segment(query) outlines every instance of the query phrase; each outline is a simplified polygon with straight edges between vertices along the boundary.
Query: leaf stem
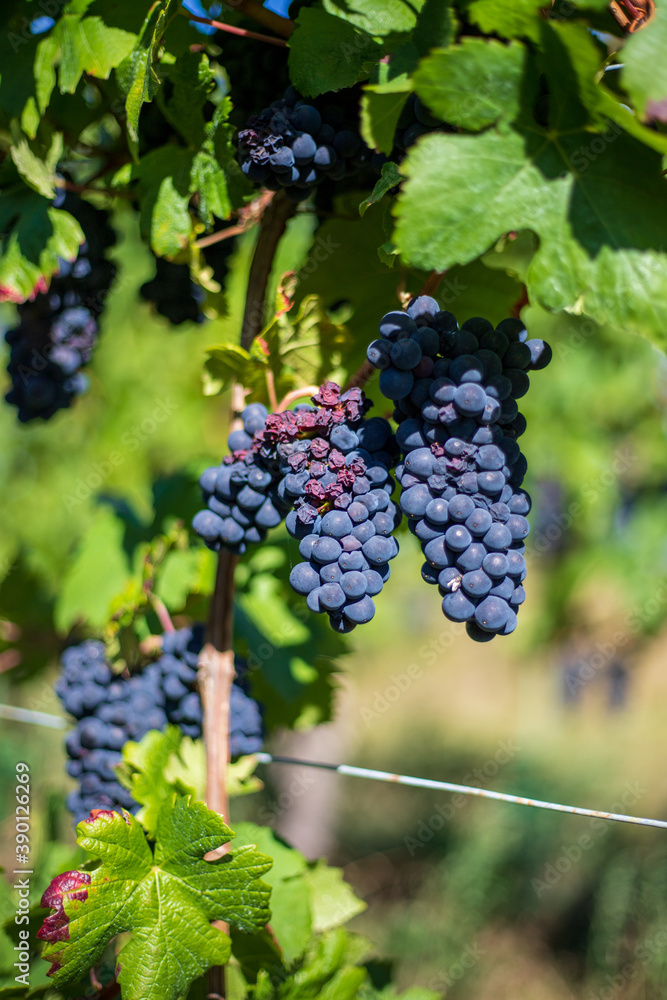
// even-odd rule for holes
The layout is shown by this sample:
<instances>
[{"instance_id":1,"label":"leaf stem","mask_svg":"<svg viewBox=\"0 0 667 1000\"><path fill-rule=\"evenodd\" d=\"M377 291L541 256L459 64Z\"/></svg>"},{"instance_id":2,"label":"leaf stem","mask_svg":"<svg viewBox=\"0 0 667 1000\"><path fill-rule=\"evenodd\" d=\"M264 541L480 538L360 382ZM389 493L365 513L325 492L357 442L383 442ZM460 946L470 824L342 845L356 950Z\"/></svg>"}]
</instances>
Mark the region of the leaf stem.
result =
<instances>
[{"instance_id":1,"label":"leaf stem","mask_svg":"<svg viewBox=\"0 0 667 1000\"><path fill-rule=\"evenodd\" d=\"M286 394L280 402L275 408L275 412L281 412L289 408L290 405L297 400L306 396L311 396L318 392L319 387L314 385L308 385L303 387L293 390Z\"/></svg>"},{"instance_id":2,"label":"leaf stem","mask_svg":"<svg viewBox=\"0 0 667 1000\"><path fill-rule=\"evenodd\" d=\"M279 406L276 393L275 379L273 371L269 368L266 368L265 379L267 390L267 394L272 412L279 412Z\"/></svg>"},{"instance_id":3,"label":"leaf stem","mask_svg":"<svg viewBox=\"0 0 667 1000\"><path fill-rule=\"evenodd\" d=\"M153 593L149 593L149 600L164 632L174 632L175 628L168 610L164 602Z\"/></svg>"},{"instance_id":4,"label":"leaf stem","mask_svg":"<svg viewBox=\"0 0 667 1000\"><path fill-rule=\"evenodd\" d=\"M277 38L234 26L229 24L208 18L198 16L193 14L184 7L180 7L178 11L192 21L208 25L225 32L235 35L266 42L277 46L286 47L288 42L283 38Z\"/></svg>"},{"instance_id":5,"label":"leaf stem","mask_svg":"<svg viewBox=\"0 0 667 1000\"><path fill-rule=\"evenodd\" d=\"M420 296L430 295L429 296L434 295L446 272L446 271L439 272L434 270L428 277L419 293Z\"/></svg>"}]
</instances>

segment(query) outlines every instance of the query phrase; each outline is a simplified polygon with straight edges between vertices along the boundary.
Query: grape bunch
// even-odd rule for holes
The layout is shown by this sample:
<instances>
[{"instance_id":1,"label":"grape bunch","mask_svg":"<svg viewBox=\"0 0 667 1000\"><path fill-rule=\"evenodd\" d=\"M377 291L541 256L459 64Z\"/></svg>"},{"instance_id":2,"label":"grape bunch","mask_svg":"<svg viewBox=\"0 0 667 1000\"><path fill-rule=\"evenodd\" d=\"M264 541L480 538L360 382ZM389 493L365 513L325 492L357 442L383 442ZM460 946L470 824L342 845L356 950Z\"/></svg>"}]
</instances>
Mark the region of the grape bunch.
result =
<instances>
[{"instance_id":1,"label":"grape bunch","mask_svg":"<svg viewBox=\"0 0 667 1000\"><path fill-rule=\"evenodd\" d=\"M143 284L139 290L141 297L154 306L156 312L166 318L174 325L180 325L186 322L202 323L205 318L202 308L206 294L200 284L192 280L189 264L176 263L163 258L155 258L156 271L153 278ZM228 267L228 260L234 249L234 238L228 238L212 244L201 251L204 263L211 269L212 276L222 287L226 278Z\"/></svg>"},{"instance_id":2,"label":"grape bunch","mask_svg":"<svg viewBox=\"0 0 667 1000\"><path fill-rule=\"evenodd\" d=\"M106 213L69 193L57 199L57 203L71 213L81 223L86 239L74 261L60 260L60 269L47 291L39 292L34 299L18 306L20 325L7 331L5 336L10 348L8 371L13 384L5 400L16 407L19 421L26 422L36 418L49 419L60 409L68 407L76 396L85 392L88 386L87 377L79 370L91 360L99 333L98 320L115 273L115 266L105 258L105 250L115 242L115 235L108 223Z\"/></svg>"},{"instance_id":3,"label":"grape bunch","mask_svg":"<svg viewBox=\"0 0 667 1000\"><path fill-rule=\"evenodd\" d=\"M268 529L279 525L291 507L289 499L279 493L277 487L280 475L272 450L256 451L254 437L257 432L263 432L269 413L264 405L256 403L245 408L242 414L243 428L232 432L227 440L231 454L225 457L220 465L205 469L199 481L207 508L197 513L192 522L194 531L202 538L208 547L216 551L224 547L237 554L245 553L248 545L263 541Z\"/></svg>"},{"instance_id":4,"label":"grape bunch","mask_svg":"<svg viewBox=\"0 0 667 1000\"><path fill-rule=\"evenodd\" d=\"M389 472L396 460L396 443L388 422L381 418L363 419L369 404L359 388L343 393L334 382L325 383L313 398L314 406L304 404L269 425L263 434L278 440L283 477L277 490L291 498L294 508L286 517L287 531L299 541L299 552L304 561L294 566L289 576L293 590L306 597L309 609L317 613L327 612L333 629L344 633L372 619L376 610L372 598L379 594L389 576L389 561L398 554L398 545L392 533L400 521L400 512L389 497L395 486Z\"/></svg>"},{"instance_id":5,"label":"grape bunch","mask_svg":"<svg viewBox=\"0 0 667 1000\"><path fill-rule=\"evenodd\" d=\"M322 99L304 100L291 85L284 96L247 121L246 127L238 132L238 156L243 173L252 181L274 190L284 187L288 195L296 201L305 199L316 186L326 179L338 181L355 174L371 159L370 151L361 138L353 115L348 118L342 104L325 103Z\"/></svg>"},{"instance_id":6,"label":"grape bunch","mask_svg":"<svg viewBox=\"0 0 667 1000\"><path fill-rule=\"evenodd\" d=\"M201 309L204 293L200 286L192 282L189 265L175 263L163 258L156 258L156 275L140 287L140 294L143 299L153 304L156 311L174 325L180 325L185 322L201 323L205 319Z\"/></svg>"},{"instance_id":7,"label":"grape bunch","mask_svg":"<svg viewBox=\"0 0 667 1000\"><path fill-rule=\"evenodd\" d=\"M527 424L516 403L529 389L528 371L544 368L551 359L551 348L541 340L528 340L524 325L517 319L505 319L496 327L480 317L469 320L459 329L453 314L441 311L436 301L425 295L414 299L405 312L389 312L380 322L380 338L369 346L366 357L380 372L380 390L395 403L394 417L399 424L396 436L404 457L395 472L402 489L400 505L412 532L420 539L426 560L421 573L426 582L439 586L444 614L452 621L465 622L469 636L483 642L498 634L508 635L516 628L516 614L525 597L523 583L526 573L523 544L529 529L526 517L532 501L521 485L528 466L517 441Z\"/></svg>"},{"instance_id":8,"label":"grape bunch","mask_svg":"<svg viewBox=\"0 0 667 1000\"><path fill-rule=\"evenodd\" d=\"M391 534L400 521L400 512L389 498L395 486L390 474L399 450L388 422L380 418L364 419L370 403L359 388L343 392L336 383L326 382L312 398L312 403L270 415L261 404L251 404L242 414L245 429L233 432L228 439L231 453L220 466L204 470L200 482L208 509L198 513L193 520L193 528L213 550L224 546L235 552L244 552L249 543L262 541L268 528L276 526L285 518L288 532L299 541L299 551L305 561L294 567L289 579L296 592L306 597L312 611L329 613L332 626L343 633L374 616L373 597L380 592L389 575L388 562L396 556L399 547Z\"/></svg>"},{"instance_id":9,"label":"grape bunch","mask_svg":"<svg viewBox=\"0 0 667 1000\"><path fill-rule=\"evenodd\" d=\"M140 741L150 730L162 730L169 724L178 725L186 737L199 738L202 733L202 705L196 686L196 666L203 639L203 626L167 633L163 636L162 655L140 673L127 677L114 675L106 661L102 642L90 641L65 649L62 658L62 672L55 688L65 710L77 720L76 728L67 736L68 774L79 781L79 788L68 796L67 805L78 823L94 808L125 808L135 813L139 807L130 794L117 780L114 768L122 759L121 749L128 740ZM231 752L234 756L258 751L262 744L262 722L259 706L250 698L242 685L235 683L232 689L231 712ZM243 663L237 663L237 669L242 671Z\"/></svg>"}]
</instances>

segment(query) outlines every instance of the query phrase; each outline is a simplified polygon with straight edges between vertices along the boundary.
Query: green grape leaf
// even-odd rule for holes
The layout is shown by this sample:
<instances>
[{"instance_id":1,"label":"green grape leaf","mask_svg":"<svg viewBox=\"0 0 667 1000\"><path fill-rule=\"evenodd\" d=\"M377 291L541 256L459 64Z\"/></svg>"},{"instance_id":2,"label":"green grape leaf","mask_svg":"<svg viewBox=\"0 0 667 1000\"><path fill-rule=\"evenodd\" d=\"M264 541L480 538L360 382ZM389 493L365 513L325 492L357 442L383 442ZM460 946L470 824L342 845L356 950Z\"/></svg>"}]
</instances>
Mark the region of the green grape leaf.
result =
<instances>
[{"instance_id":1,"label":"green grape leaf","mask_svg":"<svg viewBox=\"0 0 667 1000\"><path fill-rule=\"evenodd\" d=\"M598 128L607 131L610 118L614 129L616 124L635 138L661 153L667 153L667 136L643 125L635 114L622 104L616 96L599 82L599 53L590 34L579 25L573 24L544 22L541 28L544 72L557 99L554 103L554 110L550 117L550 125L561 131L583 128L591 119ZM562 73L562 67L568 65L568 73ZM591 152L597 157L600 151L594 148ZM584 147L585 158L589 155ZM610 144L607 138L604 145Z\"/></svg>"},{"instance_id":2,"label":"green grape leaf","mask_svg":"<svg viewBox=\"0 0 667 1000\"><path fill-rule=\"evenodd\" d=\"M459 127L475 131L502 120L511 121L516 117L520 104L520 92L526 49L516 41L507 46L497 41L477 38L463 38L460 44L448 49L434 51L421 62L413 77L414 86L418 95L434 113L445 121Z\"/></svg>"},{"instance_id":3,"label":"green grape leaf","mask_svg":"<svg viewBox=\"0 0 667 1000\"><path fill-rule=\"evenodd\" d=\"M52 207L47 200L24 185L13 185L0 192L0 300L22 302L37 291L45 288L52 275L59 270L59 258L74 259L85 237L78 223L69 213Z\"/></svg>"},{"instance_id":4,"label":"green grape leaf","mask_svg":"<svg viewBox=\"0 0 667 1000\"><path fill-rule=\"evenodd\" d=\"M296 28L290 40L289 70L292 84L306 96L315 96L327 91L338 90L352 86L365 75L380 54L380 47L370 35L336 16L315 8L304 8L300 12L296 22Z\"/></svg>"},{"instance_id":5,"label":"green grape leaf","mask_svg":"<svg viewBox=\"0 0 667 1000\"><path fill-rule=\"evenodd\" d=\"M32 148L27 138L22 132L18 122L14 120L11 126L12 138L11 157L17 169L28 185L46 198L53 199L55 194L56 168L63 151L63 138L61 133L54 133L49 148L40 150L41 155Z\"/></svg>"},{"instance_id":6,"label":"green grape leaf","mask_svg":"<svg viewBox=\"0 0 667 1000\"><path fill-rule=\"evenodd\" d=\"M446 47L453 41L456 31L456 20L449 0L425 0L417 18L416 26L411 36L411 40L419 56L424 56L434 47Z\"/></svg>"},{"instance_id":7,"label":"green grape leaf","mask_svg":"<svg viewBox=\"0 0 667 1000\"><path fill-rule=\"evenodd\" d=\"M118 593L126 587L131 571L123 545L123 524L109 508L102 508L95 515L77 552L72 560L63 578L55 609L55 625L64 634L78 619L85 619L92 627L100 627L107 623L111 603Z\"/></svg>"},{"instance_id":8,"label":"green grape leaf","mask_svg":"<svg viewBox=\"0 0 667 1000\"><path fill-rule=\"evenodd\" d=\"M382 165L381 177L376 183L370 195L360 203L359 210L362 217L369 207L381 200L387 193L400 184L401 180L401 176L397 165L392 161L388 161Z\"/></svg>"},{"instance_id":9,"label":"green grape leaf","mask_svg":"<svg viewBox=\"0 0 667 1000\"><path fill-rule=\"evenodd\" d=\"M384 83L367 85L364 89L361 104L361 133L368 146L387 154L391 153L394 143L394 135L401 112L412 87L406 75Z\"/></svg>"},{"instance_id":10,"label":"green grape leaf","mask_svg":"<svg viewBox=\"0 0 667 1000\"><path fill-rule=\"evenodd\" d=\"M433 135L424 138L411 150L402 170L408 178L397 200L395 241L406 262L438 271L474 260L507 232L530 229L541 242L526 274L529 296L550 310L575 309L648 337L664 347L667 341L667 254L663 253L664 227L655 207L666 197L660 157L618 129L596 137L584 129L539 134L518 129L504 134L489 132L474 136ZM601 143L598 153L591 153L594 137ZM637 171L641 172L642 186L635 185Z\"/></svg>"},{"instance_id":11,"label":"green grape leaf","mask_svg":"<svg viewBox=\"0 0 667 1000\"><path fill-rule=\"evenodd\" d=\"M59 86L62 93L74 93L84 72L99 79L108 79L112 69L119 65L132 51L136 42L136 35L116 27L109 27L99 16L83 17L81 11L66 9L55 25L52 36L53 43L60 47Z\"/></svg>"},{"instance_id":12,"label":"green grape leaf","mask_svg":"<svg viewBox=\"0 0 667 1000\"><path fill-rule=\"evenodd\" d=\"M208 356L205 365L207 371L212 378L218 381L219 387L217 391L221 391L237 381L246 386L252 387L253 378L251 372L253 365L250 352L239 346L231 343L222 343L208 348L206 352Z\"/></svg>"},{"instance_id":13,"label":"green grape leaf","mask_svg":"<svg viewBox=\"0 0 667 1000\"><path fill-rule=\"evenodd\" d=\"M271 868L271 860L249 845L232 848L219 860L207 863L203 856L235 837L219 815L185 797L176 797L164 806L158 818L154 848L133 815L99 811L93 819L77 825L78 843L100 865L90 872L64 874L53 880L42 901L56 911L46 920L39 936L47 942L42 956L52 963L50 973L56 986L71 982L95 965L110 940L128 930L133 935L119 952L119 980L125 1000L175 1000L184 994L192 981L212 966L226 964L230 954L230 939L209 922L221 919L251 934L262 929L268 920L270 887L260 879Z\"/></svg>"},{"instance_id":14,"label":"green grape leaf","mask_svg":"<svg viewBox=\"0 0 667 1000\"><path fill-rule=\"evenodd\" d=\"M667 12L662 5L657 5L652 21L630 36L627 40L622 52L622 84L630 96L640 118L655 118L664 123L667 119L667 62L664 57L667 47Z\"/></svg>"},{"instance_id":15,"label":"green grape leaf","mask_svg":"<svg viewBox=\"0 0 667 1000\"><path fill-rule=\"evenodd\" d=\"M235 610L235 632L239 640L238 652L248 660L251 670L252 695L265 706L265 723L269 731L287 725L303 728L330 719L334 666L347 649L345 641L317 616L308 613L304 601L295 595L288 581L292 564L288 542L259 547L237 569L236 578L238 599Z\"/></svg>"},{"instance_id":16,"label":"green grape leaf","mask_svg":"<svg viewBox=\"0 0 667 1000\"><path fill-rule=\"evenodd\" d=\"M291 964L304 953L312 935L311 899L309 886L302 876L307 868L307 862L301 853L282 842L267 825L263 827L250 823L241 823L236 826L237 843L256 845L258 850L269 855L274 863L265 880L271 885L271 929L281 949L284 961Z\"/></svg>"},{"instance_id":17,"label":"green grape leaf","mask_svg":"<svg viewBox=\"0 0 667 1000\"><path fill-rule=\"evenodd\" d=\"M328 866L325 861L319 861L306 873L305 877L310 889L313 920L313 930L317 933L322 933L341 926L366 909L366 903L355 896L353 889L344 879L341 869Z\"/></svg>"},{"instance_id":18,"label":"green grape leaf","mask_svg":"<svg viewBox=\"0 0 667 1000\"><path fill-rule=\"evenodd\" d=\"M539 12L543 5L542 0L517 0L510 5L503 0L475 0L468 9L468 15L472 23L478 26L484 33L494 33L506 38L526 38L536 41L539 36L541 18Z\"/></svg>"},{"instance_id":19,"label":"green grape leaf","mask_svg":"<svg viewBox=\"0 0 667 1000\"><path fill-rule=\"evenodd\" d=\"M328 13L348 22L359 29L375 36L388 36L412 31L416 23L418 13L425 0L417 0L407 3L402 0L383 0L382 4L374 0L323 0L323 7Z\"/></svg>"},{"instance_id":20,"label":"green grape leaf","mask_svg":"<svg viewBox=\"0 0 667 1000\"><path fill-rule=\"evenodd\" d=\"M136 817L150 836L154 836L160 814L165 804L173 799L174 792L191 795L195 800L203 800L205 784L205 757L203 753L203 745L183 736L177 726L169 726L163 731L151 730L138 742L128 741L123 748L123 760L116 770L120 782L142 807Z\"/></svg>"},{"instance_id":21,"label":"green grape leaf","mask_svg":"<svg viewBox=\"0 0 667 1000\"><path fill-rule=\"evenodd\" d=\"M164 32L169 22L175 15L180 5L179 0L158 0L149 9L140 33L131 51L118 67L117 76L125 97L126 119L130 150L136 159L138 152L138 122L143 104L154 99L160 86L160 80L154 67Z\"/></svg>"},{"instance_id":22,"label":"green grape leaf","mask_svg":"<svg viewBox=\"0 0 667 1000\"><path fill-rule=\"evenodd\" d=\"M192 221L188 207L191 194L191 176L193 157L192 150L180 148L170 144L158 148L143 156L139 164L135 166L132 173L139 181L140 209L140 224L142 232L157 255L171 257L176 256L188 243L192 229Z\"/></svg>"}]
</instances>

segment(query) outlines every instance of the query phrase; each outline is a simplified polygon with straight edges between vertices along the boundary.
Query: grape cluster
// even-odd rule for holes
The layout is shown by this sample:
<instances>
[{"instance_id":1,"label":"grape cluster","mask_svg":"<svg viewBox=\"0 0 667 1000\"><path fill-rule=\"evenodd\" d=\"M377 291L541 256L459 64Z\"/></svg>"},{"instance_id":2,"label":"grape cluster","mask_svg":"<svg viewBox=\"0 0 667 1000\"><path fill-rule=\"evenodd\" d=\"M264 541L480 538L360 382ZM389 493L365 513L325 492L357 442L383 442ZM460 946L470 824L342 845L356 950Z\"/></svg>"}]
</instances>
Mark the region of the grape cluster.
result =
<instances>
[{"instance_id":1,"label":"grape cluster","mask_svg":"<svg viewBox=\"0 0 667 1000\"><path fill-rule=\"evenodd\" d=\"M139 807L130 794L117 780L114 768L122 759L121 749L128 740L140 741L149 730L162 730L169 724L177 724L185 735L198 739L202 733L202 705L196 686L196 666L203 639L203 626L164 633L161 657L138 674L127 677L114 675L106 661L102 642L88 641L65 650L62 657L62 674L54 687L66 711L79 721L67 738L68 774L79 781L79 789L68 796L67 805L77 822L87 817L92 808L121 808L135 812ZM232 689L230 726L232 756L255 752L262 746L262 722L259 707L236 682Z\"/></svg>"},{"instance_id":2,"label":"grape cluster","mask_svg":"<svg viewBox=\"0 0 667 1000\"><path fill-rule=\"evenodd\" d=\"M341 104L326 103L322 100L304 100L291 85L283 97L247 121L246 127L238 132L238 155L243 173L252 181L274 190L284 187L289 197L299 201L307 197L316 185L327 179L338 181L355 174L371 159L370 151L361 138L354 117L346 118L346 112Z\"/></svg>"},{"instance_id":3,"label":"grape cluster","mask_svg":"<svg viewBox=\"0 0 667 1000\"><path fill-rule=\"evenodd\" d=\"M333 629L344 633L372 619L376 610L372 598L380 592L390 573L388 562L398 554L398 545L392 534L402 516L389 497L395 486L389 472L396 460L396 443L388 422L381 418L363 419L369 404L358 388L343 393L335 383L325 383L313 398L314 406L304 405L284 416L281 427L277 422L264 432L279 436L283 477L278 488L293 500L294 508L285 519L288 532L299 541L299 552L304 561L292 567L290 582L296 592L306 597L309 609L317 613L327 612Z\"/></svg>"},{"instance_id":4,"label":"grape cluster","mask_svg":"<svg viewBox=\"0 0 667 1000\"><path fill-rule=\"evenodd\" d=\"M76 396L86 391L89 381L80 370L91 358L99 334L98 319L115 272L115 266L104 258L106 249L116 241L105 212L68 193L59 197L57 203L78 219L86 238L75 261L60 260L60 269L48 290L37 294L34 299L17 306L21 324L5 333L11 349L8 371L13 383L5 401L17 407L19 421L27 422L35 418L50 419L59 409L68 407Z\"/></svg>"},{"instance_id":5,"label":"grape cluster","mask_svg":"<svg viewBox=\"0 0 667 1000\"><path fill-rule=\"evenodd\" d=\"M529 496L521 487L527 464L517 441L527 425L515 402L529 390L528 371L544 368L552 358L549 346L540 340L529 340L520 320L505 319L496 327L480 317L469 320L459 329L453 314L441 311L435 299L423 296L413 300L406 312L389 312L380 323L381 338L368 347L367 358L380 372L380 391L395 402L394 417L399 425L396 436L404 457L395 472L402 489L400 504L412 532L420 539L426 560L422 572L424 580L439 587L444 615L454 622L465 622L469 636L483 642L498 634L509 634L516 628L516 612L526 596L522 585L526 572L523 542L528 533Z\"/></svg>"},{"instance_id":6,"label":"grape cluster","mask_svg":"<svg viewBox=\"0 0 667 1000\"><path fill-rule=\"evenodd\" d=\"M204 318L201 308L204 297L204 293L200 286L192 281L189 265L174 263L164 258L156 258L156 275L140 287L140 294L143 299L153 304L157 312L175 325L180 325L185 322L203 323Z\"/></svg>"},{"instance_id":7,"label":"grape cluster","mask_svg":"<svg viewBox=\"0 0 667 1000\"><path fill-rule=\"evenodd\" d=\"M256 447L255 434L263 432L268 416L267 408L258 402L245 408L242 414L243 428L232 432L227 440L231 454L225 457L220 465L205 469L199 481L207 508L197 513L192 522L194 531L202 538L208 547L216 551L224 547L237 554L245 552L249 544L260 542L265 538L267 530L280 524L291 506L291 501L278 491L279 471L272 448L260 450Z\"/></svg>"},{"instance_id":8,"label":"grape cluster","mask_svg":"<svg viewBox=\"0 0 667 1000\"><path fill-rule=\"evenodd\" d=\"M400 512L389 498L395 486L389 474L399 452L388 422L380 418L363 419L370 404L359 388L343 392L337 384L327 381L312 398L312 402L270 416L261 404L252 404L243 411L244 430L234 431L229 438L230 454L220 466L207 469L199 480L208 509L196 514L192 527L213 550L224 546L235 552L244 552L248 544L263 540L267 529L278 525L285 518L288 532L299 541L299 551L305 561L293 568L289 579L296 592L305 596L312 611L329 613L333 628L343 632L374 617L373 598L389 576L388 562L399 552L392 534L400 519Z\"/></svg>"},{"instance_id":9,"label":"grape cluster","mask_svg":"<svg viewBox=\"0 0 667 1000\"><path fill-rule=\"evenodd\" d=\"M204 289L192 279L189 265L172 262L164 258L155 258L156 271L154 277L142 285L139 290L142 298L153 305L157 313L163 316L174 325L180 325L186 322L202 323L205 318L202 308L205 297ZM230 238L214 243L202 250L203 261L211 270L213 279L222 286L225 281L228 269L228 260L234 249L234 239Z\"/></svg>"}]
</instances>

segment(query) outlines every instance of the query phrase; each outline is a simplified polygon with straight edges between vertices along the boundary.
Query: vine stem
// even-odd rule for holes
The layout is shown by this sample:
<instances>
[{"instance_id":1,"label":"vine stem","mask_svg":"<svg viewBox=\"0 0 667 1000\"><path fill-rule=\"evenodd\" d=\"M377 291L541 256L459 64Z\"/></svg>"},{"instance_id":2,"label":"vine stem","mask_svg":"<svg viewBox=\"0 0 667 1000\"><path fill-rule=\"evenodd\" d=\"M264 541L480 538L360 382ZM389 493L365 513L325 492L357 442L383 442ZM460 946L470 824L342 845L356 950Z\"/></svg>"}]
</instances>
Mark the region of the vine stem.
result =
<instances>
[{"instance_id":1,"label":"vine stem","mask_svg":"<svg viewBox=\"0 0 667 1000\"><path fill-rule=\"evenodd\" d=\"M235 35L266 42L275 45L283 47L287 46L287 41L283 38L277 38L237 27L229 24L208 18L195 15L189 12L187 8L181 7L178 12L194 22L201 23L211 26L219 30Z\"/></svg>"},{"instance_id":2,"label":"vine stem","mask_svg":"<svg viewBox=\"0 0 667 1000\"><path fill-rule=\"evenodd\" d=\"M219 552L214 592L211 603L205 644L199 658L199 685L203 707L203 724L207 766L206 799L208 808L221 814L229 825L229 803L227 779L230 756L230 706L232 686L235 674L233 643L234 599L234 572L239 558L223 547ZM240 344L247 349L262 327L267 287L277 246L287 224L296 207L281 192L272 199L263 215L249 275L245 311ZM225 973L223 965L209 969L207 980L209 997L225 998ZM231 388L232 427L244 404L245 392L243 386L237 383ZM222 845L205 856L208 861L226 854L228 846ZM230 929L224 921L216 921L213 925L228 935Z\"/></svg>"},{"instance_id":3,"label":"vine stem","mask_svg":"<svg viewBox=\"0 0 667 1000\"><path fill-rule=\"evenodd\" d=\"M295 214L296 204L290 201L284 191L278 191L266 209L262 218L259 237L250 270L248 284L248 292L242 327L240 345L243 349L248 350L256 336L260 333L263 325L266 291L277 247L289 220Z\"/></svg>"}]
</instances>

